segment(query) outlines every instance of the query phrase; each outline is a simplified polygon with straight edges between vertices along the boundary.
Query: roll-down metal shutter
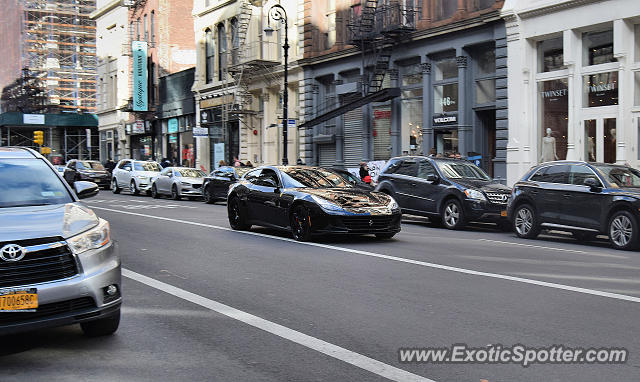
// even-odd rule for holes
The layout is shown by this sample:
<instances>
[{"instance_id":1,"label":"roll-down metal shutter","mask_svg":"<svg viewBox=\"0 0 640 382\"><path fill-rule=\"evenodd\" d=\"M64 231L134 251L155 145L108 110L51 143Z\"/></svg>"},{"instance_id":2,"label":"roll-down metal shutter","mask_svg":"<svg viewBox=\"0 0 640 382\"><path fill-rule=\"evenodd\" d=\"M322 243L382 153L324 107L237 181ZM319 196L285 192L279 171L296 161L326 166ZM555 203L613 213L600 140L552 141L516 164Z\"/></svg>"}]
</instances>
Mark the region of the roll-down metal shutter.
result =
<instances>
[{"instance_id":1,"label":"roll-down metal shutter","mask_svg":"<svg viewBox=\"0 0 640 382\"><path fill-rule=\"evenodd\" d=\"M364 146L362 120L362 108L358 108L344 114L344 161L346 167L356 167L363 160L364 154Z\"/></svg>"},{"instance_id":2,"label":"roll-down metal shutter","mask_svg":"<svg viewBox=\"0 0 640 382\"><path fill-rule=\"evenodd\" d=\"M335 165L336 157L336 148L335 143L330 143L326 144L318 144L318 161L320 166L325 167L331 167Z\"/></svg>"}]
</instances>

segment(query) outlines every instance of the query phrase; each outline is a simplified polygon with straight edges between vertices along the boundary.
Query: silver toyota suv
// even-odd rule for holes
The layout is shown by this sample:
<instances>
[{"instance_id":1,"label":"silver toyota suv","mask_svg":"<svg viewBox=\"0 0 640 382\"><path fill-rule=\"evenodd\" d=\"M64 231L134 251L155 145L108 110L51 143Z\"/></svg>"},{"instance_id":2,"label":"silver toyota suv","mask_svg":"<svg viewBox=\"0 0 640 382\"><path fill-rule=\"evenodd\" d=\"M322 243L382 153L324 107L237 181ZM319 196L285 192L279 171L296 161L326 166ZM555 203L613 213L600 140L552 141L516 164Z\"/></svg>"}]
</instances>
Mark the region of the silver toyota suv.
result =
<instances>
[{"instance_id":1,"label":"silver toyota suv","mask_svg":"<svg viewBox=\"0 0 640 382\"><path fill-rule=\"evenodd\" d=\"M34 329L79 323L87 336L100 336L114 333L119 326L121 299L121 265L116 246L111 240L109 222L98 217L91 209L80 203L79 199L96 195L99 187L93 182L76 181L72 189L49 162L37 152L24 148L0 147L0 336Z\"/></svg>"}]
</instances>

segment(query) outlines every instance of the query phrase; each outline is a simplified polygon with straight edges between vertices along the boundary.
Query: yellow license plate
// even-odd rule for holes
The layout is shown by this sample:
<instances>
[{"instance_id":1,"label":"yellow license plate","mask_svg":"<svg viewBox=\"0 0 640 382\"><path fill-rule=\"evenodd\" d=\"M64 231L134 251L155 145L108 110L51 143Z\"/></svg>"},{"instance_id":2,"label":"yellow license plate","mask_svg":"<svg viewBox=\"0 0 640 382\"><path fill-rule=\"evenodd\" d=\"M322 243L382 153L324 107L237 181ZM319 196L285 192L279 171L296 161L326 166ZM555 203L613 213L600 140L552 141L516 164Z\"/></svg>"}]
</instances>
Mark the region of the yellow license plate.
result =
<instances>
[{"instance_id":1,"label":"yellow license plate","mask_svg":"<svg viewBox=\"0 0 640 382\"><path fill-rule=\"evenodd\" d=\"M0 291L0 311L23 311L32 310L38 308L38 301L37 290L34 288L23 290L16 290Z\"/></svg>"},{"instance_id":2,"label":"yellow license plate","mask_svg":"<svg viewBox=\"0 0 640 382\"><path fill-rule=\"evenodd\" d=\"M500 212L501 217L505 217L507 216L507 212L508 211L504 210L502 212L501 210L501 214Z\"/></svg>"}]
</instances>

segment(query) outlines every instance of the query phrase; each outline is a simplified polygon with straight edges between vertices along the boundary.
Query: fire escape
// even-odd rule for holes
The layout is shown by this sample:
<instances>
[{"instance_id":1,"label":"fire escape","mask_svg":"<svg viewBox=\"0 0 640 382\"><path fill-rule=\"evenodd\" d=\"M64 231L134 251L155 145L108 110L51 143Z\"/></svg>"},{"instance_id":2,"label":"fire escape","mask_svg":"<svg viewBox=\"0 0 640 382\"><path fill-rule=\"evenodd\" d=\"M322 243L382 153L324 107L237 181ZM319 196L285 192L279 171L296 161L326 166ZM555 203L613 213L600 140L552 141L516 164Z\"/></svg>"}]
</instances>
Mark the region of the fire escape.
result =
<instances>
[{"instance_id":1,"label":"fire escape","mask_svg":"<svg viewBox=\"0 0 640 382\"><path fill-rule=\"evenodd\" d=\"M309 128L320 124L342 115L350 111L374 102L385 102L400 95L400 88L385 88L385 78L388 71L393 49L410 36L411 32L415 31L418 9L412 5L413 1L395 1L385 2L374 0L364 0L361 6L352 8L348 25L349 43L356 47L360 50L362 58L362 78L358 91L344 95L342 99L336 98L330 100L319 106L313 118L300 125L300 127Z\"/></svg>"}]
</instances>

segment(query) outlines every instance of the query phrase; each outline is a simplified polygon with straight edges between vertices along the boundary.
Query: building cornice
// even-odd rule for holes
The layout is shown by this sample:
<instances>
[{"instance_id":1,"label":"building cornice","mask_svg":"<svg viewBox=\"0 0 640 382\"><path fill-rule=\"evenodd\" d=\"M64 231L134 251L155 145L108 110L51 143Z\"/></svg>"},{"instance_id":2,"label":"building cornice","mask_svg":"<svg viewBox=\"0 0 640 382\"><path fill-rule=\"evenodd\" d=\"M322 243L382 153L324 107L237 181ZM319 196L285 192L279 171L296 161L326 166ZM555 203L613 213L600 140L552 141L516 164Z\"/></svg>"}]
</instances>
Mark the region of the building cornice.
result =
<instances>
[{"instance_id":1,"label":"building cornice","mask_svg":"<svg viewBox=\"0 0 640 382\"><path fill-rule=\"evenodd\" d=\"M602 2L604 0L569 0L569 1L549 3L545 5L541 6L532 7L523 9L522 11L516 12L521 19L531 18L573 8L579 7L585 5L598 2Z\"/></svg>"},{"instance_id":2,"label":"building cornice","mask_svg":"<svg viewBox=\"0 0 640 382\"><path fill-rule=\"evenodd\" d=\"M236 0L230 0L219 4L213 5L210 6L200 10L193 12L193 16L197 17L201 17L207 14L228 6L238 1Z\"/></svg>"},{"instance_id":3,"label":"building cornice","mask_svg":"<svg viewBox=\"0 0 640 382\"><path fill-rule=\"evenodd\" d=\"M107 13L111 11L117 7L121 6L121 1L119 0L113 0L113 1L109 3L103 7L94 11L89 15L90 19L95 20L101 17Z\"/></svg>"}]
</instances>

